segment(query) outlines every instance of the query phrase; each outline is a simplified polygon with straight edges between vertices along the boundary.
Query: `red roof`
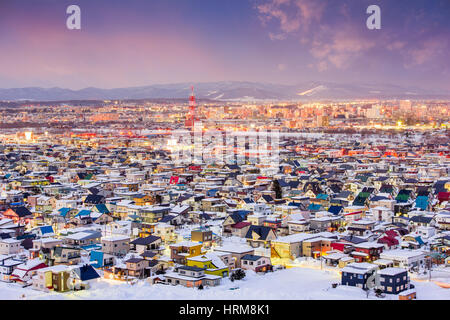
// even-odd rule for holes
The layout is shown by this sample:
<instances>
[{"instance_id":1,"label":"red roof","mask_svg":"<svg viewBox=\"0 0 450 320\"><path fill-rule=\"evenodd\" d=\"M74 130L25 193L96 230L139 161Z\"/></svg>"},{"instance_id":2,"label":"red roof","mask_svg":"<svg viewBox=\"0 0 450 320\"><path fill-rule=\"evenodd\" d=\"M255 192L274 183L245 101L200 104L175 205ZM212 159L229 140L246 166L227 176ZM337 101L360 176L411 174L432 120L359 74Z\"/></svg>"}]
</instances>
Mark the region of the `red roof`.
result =
<instances>
[{"instance_id":1,"label":"red roof","mask_svg":"<svg viewBox=\"0 0 450 320\"><path fill-rule=\"evenodd\" d=\"M394 238L398 236L398 233L396 231L392 230L387 230L385 233L386 235L392 238Z\"/></svg>"},{"instance_id":2,"label":"red roof","mask_svg":"<svg viewBox=\"0 0 450 320\"><path fill-rule=\"evenodd\" d=\"M236 229L241 229L247 226L251 225L251 223L247 222L239 222L231 226Z\"/></svg>"},{"instance_id":3,"label":"red roof","mask_svg":"<svg viewBox=\"0 0 450 320\"><path fill-rule=\"evenodd\" d=\"M343 252L345 248L345 246L348 246L348 244L338 242L334 242L330 244L332 249L337 250Z\"/></svg>"},{"instance_id":4,"label":"red roof","mask_svg":"<svg viewBox=\"0 0 450 320\"><path fill-rule=\"evenodd\" d=\"M438 200L441 202L445 201L449 201L450 199L450 192L439 192L438 195Z\"/></svg>"},{"instance_id":5,"label":"red roof","mask_svg":"<svg viewBox=\"0 0 450 320\"><path fill-rule=\"evenodd\" d=\"M380 243L383 243L388 245L389 246L397 245L398 244L398 240L394 238L386 236L381 238L376 242Z\"/></svg>"}]
</instances>

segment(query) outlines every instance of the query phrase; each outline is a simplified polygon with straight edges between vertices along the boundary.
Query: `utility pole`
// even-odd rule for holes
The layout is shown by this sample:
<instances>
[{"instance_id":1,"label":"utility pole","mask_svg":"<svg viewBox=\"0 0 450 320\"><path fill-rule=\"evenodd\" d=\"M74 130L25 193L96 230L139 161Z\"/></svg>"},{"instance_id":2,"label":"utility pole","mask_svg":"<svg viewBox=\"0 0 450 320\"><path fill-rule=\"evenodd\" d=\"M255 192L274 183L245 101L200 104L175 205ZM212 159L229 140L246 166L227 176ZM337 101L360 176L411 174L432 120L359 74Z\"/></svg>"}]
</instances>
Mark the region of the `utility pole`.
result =
<instances>
[{"instance_id":1,"label":"utility pole","mask_svg":"<svg viewBox=\"0 0 450 320\"><path fill-rule=\"evenodd\" d=\"M431 272L432 262L431 257L429 257L427 263L428 261L429 275L429 280L427 281L431 281Z\"/></svg>"}]
</instances>

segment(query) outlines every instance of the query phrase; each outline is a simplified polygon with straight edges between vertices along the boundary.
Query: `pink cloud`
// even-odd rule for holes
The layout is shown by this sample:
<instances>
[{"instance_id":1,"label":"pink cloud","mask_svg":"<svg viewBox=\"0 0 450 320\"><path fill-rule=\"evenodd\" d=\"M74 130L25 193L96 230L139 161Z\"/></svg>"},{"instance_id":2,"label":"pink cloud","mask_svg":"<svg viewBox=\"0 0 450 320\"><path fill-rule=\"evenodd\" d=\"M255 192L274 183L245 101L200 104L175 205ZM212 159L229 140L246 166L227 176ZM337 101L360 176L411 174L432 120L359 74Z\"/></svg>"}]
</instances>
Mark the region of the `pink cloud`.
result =
<instances>
[{"instance_id":1,"label":"pink cloud","mask_svg":"<svg viewBox=\"0 0 450 320\"><path fill-rule=\"evenodd\" d=\"M405 65L404 63L405 68L410 68L416 66L422 65L427 62L432 60L439 56L446 55L448 56L448 39L436 38L428 40L419 46L410 49L405 52L406 60Z\"/></svg>"},{"instance_id":2,"label":"pink cloud","mask_svg":"<svg viewBox=\"0 0 450 320\"><path fill-rule=\"evenodd\" d=\"M328 68L329 63L339 69L345 69L349 67L352 61L353 61L364 53L371 49L376 45L375 41L370 40L348 28L337 31L332 31L328 28L323 27L320 33L317 34L311 44L310 52L312 56L318 60L317 69L322 72Z\"/></svg>"},{"instance_id":3,"label":"pink cloud","mask_svg":"<svg viewBox=\"0 0 450 320\"><path fill-rule=\"evenodd\" d=\"M340 69L347 68L352 60L359 56L359 55L375 46L375 42L368 40L348 27L342 28L330 27L326 21L321 21L324 13L326 2L321 0L316 1L306 0L271 0L257 7L259 13L262 20L266 23L272 19L280 23L280 33L269 32L269 36L271 40L284 40L287 34L295 34L302 45L309 46L311 55L318 60L316 67L321 72L327 70L330 64ZM341 10L345 13L349 10L344 5Z\"/></svg>"},{"instance_id":4,"label":"pink cloud","mask_svg":"<svg viewBox=\"0 0 450 320\"><path fill-rule=\"evenodd\" d=\"M272 19L277 21L280 25L281 32L290 33L304 29L308 29L313 21L319 22L321 18L325 7L323 2L312 1L308 0L273 0L257 6L261 21L265 24Z\"/></svg>"}]
</instances>

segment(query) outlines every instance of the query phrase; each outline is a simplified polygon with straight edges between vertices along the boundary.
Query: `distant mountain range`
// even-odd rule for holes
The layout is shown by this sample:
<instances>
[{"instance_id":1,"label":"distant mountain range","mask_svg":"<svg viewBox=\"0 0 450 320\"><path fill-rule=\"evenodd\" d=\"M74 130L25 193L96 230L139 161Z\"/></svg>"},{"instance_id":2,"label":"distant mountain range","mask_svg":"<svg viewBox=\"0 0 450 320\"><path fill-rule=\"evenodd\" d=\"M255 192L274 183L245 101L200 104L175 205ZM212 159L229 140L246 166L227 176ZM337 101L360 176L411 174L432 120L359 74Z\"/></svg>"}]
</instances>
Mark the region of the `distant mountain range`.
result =
<instances>
[{"instance_id":1,"label":"distant mountain range","mask_svg":"<svg viewBox=\"0 0 450 320\"><path fill-rule=\"evenodd\" d=\"M191 91L191 85L194 85L196 97L202 99L230 101L277 100L331 100L370 99L450 99L450 92L435 90L429 90L413 87L405 87L387 84L340 84L324 82L310 82L297 85L284 85L252 82L225 81L221 82L187 83L152 85L148 86L108 89L103 89L91 87L79 90L64 89L56 87L52 88L29 87L25 88L0 89L0 100L7 101L29 100L36 101L98 100L111 99L158 99L162 98L173 99L187 99Z\"/></svg>"}]
</instances>

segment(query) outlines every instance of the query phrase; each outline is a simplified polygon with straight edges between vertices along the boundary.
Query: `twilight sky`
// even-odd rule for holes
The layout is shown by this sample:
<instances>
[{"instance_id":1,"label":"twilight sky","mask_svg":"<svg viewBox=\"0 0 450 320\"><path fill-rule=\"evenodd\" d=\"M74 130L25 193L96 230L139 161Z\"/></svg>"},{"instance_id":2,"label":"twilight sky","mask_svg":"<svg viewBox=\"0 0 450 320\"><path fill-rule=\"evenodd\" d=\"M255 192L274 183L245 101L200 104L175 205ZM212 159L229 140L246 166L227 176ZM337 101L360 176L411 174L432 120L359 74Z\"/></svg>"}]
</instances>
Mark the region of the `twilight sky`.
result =
<instances>
[{"instance_id":1,"label":"twilight sky","mask_svg":"<svg viewBox=\"0 0 450 320\"><path fill-rule=\"evenodd\" d=\"M0 88L36 86L78 89L91 86L106 88L136 86L164 83L238 80L292 84L318 80L342 83L389 83L450 91L450 0L126 0L0 0ZM374 3L381 7L382 30L368 30L366 26L366 7ZM81 30L67 30L66 25L66 7L74 3L81 7Z\"/></svg>"}]
</instances>

